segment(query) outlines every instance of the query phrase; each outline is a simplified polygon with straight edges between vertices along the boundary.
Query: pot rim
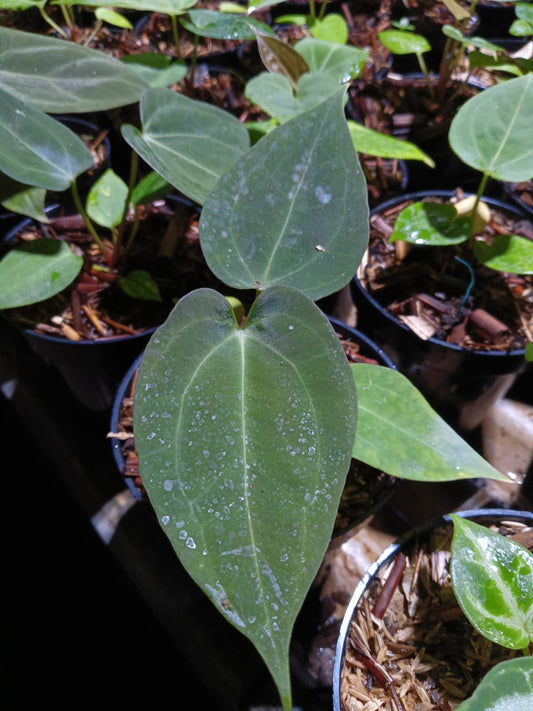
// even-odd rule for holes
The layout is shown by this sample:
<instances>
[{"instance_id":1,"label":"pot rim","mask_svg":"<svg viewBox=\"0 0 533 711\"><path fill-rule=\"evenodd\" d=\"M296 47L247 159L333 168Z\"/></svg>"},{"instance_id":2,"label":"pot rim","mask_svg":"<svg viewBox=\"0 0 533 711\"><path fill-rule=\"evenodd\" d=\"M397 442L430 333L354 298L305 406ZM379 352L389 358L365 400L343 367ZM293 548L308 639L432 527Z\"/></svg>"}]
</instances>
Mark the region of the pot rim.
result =
<instances>
[{"instance_id":1,"label":"pot rim","mask_svg":"<svg viewBox=\"0 0 533 711\"><path fill-rule=\"evenodd\" d=\"M370 582L382 567L394 557L402 547L416 536L430 530L439 524L452 522L450 514L445 514L413 528L398 537L396 541L387 546L378 557L367 569L360 581L355 588L340 625L335 650L332 691L333 699L333 711L340 711L340 679L342 668L342 662L349 628L356 607ZM453 514L469 519L498 518L506 520L527 520L533 527L533 512L526 510L516 510L501 508L489 508L485 509L458 510Z\"/></svg>"},{"instance_id":2,"label":"pot rim","mask_svg":"<svg viewBox=\"0 0 533 711\"><path fill-rule=\"evenodd\" d=\"M425 342L430 343L454 351L468 353L476 357L523 357L526 349L500 350L481 350L464 348L456 344L450 343L434 337L430 337ZM394 197L374 207L369 213L369 218L381 211L406 200L415 200L432 195L439 197L451 197L455 194L453 190L435 190L418 191ZM413 332L404 324L391 314L365 288L356 273L352 281L365 299L376 309L382 313L387 320L406 333L415 336ZM527 219L522 210L517 206L508 204L491 197L486 197L482 199L490 205L501 208L514 214L519 218ZM465 193L465 197L472 197L473 193Z\"/></svg>"}]
</instances>

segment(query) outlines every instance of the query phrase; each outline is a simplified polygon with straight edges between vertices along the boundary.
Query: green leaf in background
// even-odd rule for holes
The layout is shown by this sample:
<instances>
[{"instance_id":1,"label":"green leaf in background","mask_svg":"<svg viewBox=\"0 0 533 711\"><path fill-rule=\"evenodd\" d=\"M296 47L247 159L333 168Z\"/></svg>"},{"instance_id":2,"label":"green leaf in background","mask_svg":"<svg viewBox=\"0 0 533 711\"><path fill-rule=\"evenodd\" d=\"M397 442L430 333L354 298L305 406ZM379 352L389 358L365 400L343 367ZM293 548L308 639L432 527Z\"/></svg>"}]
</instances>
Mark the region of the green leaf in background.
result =
<instances>
[{"instance_id":1,"label":"green leaf in background","mask_svg":"<svg viewBox=\"0 0 533 711\"><path fill-rule=\"evenodd\" d=\"M496 235L490 245L482 241L476 241L474 244L474 254L479 261L492 269L504 272L520 274L533 274L533 241L525 237L518 235Z\"/></svg>"},{"instance_id":2,"label":"green leaf in background","mask_svg":"<svg viewBox=\"0 0 533 711\"><path fill-rule=\"evenodd\" d=\"M336 43L343 45L347 43L348 39L348 27L345 19L340 14L334 13L330 13L321 18L317 18L307 17L307 23L312 36L318 39Z\"/></svg>"},{"instance_id":3,"label":"green leaf in background","mask_svg":"<svg viewBox=\"0 0 533 711\"><path fill-rule=\"evenodd\" d=\"M0 262L0 309L14 308L39 302L51 297L63 290L76 278L83 265L83 258L73 254L68 245L60 240L49 238L42 238L27 242L9 251Z\"/></svg>"},{"instance_id":4,"label":"green leaf in background","mask_svg":"<svg viewBox=\"0 0 533 711\"><path fill-rule=\"evenodd\" d=\"M43 223L48 223L49 221L44 209L45 204L46 192L45 188L35 188L11 179L6 175L0 172L0 203L6 210L29 217Z\"/></svg>"},{"instance_id":5,"label":"green leaf in background","mask_svg":"<svg viewBox=\"0 0 533 711\"><path fill-rule=\"evenodd\" d=\"M271 131L242 156L216 185L204 204L200 219L200 240L205 258L212 272L225 283L236 288L262 289L278 283L300 289L314 300L332 293L348 283L354 274L367 245L368 235L367 189L344 115L343 107L344 89L340 89L321 104Z\"/></svg>"},{"instance_id":6,"label":"green leaf in background","mask_svg":"<svg viewBox=\"0 0 533 711\"><path fill-rule=\"evenodd\" d=\"M106 54L71 42L11 29L0 26L0 86L23 103L41 111L53 113L81 113L104 110L137 102L146 85L128 66Z\"/></svg>"},{"instance_id":7,"label":"green leaf in background","mask_svg":"<svg viewBox=\"0 0 533 711\"><path fill-rule=\"evenodd\" d=\"M468 165L496 179L511 182L520 182L529 180L533 175L533 143L531 139L531 118L533 114L533 73L524 76L504 81L471 97L460 107L451 124L449 134L449 142L454 152Z\"/></svg>"},{"instance_id":8,"label":"green leaf in background","mask_svg":"<svg viewBox=\"0 0 533 711\"><path fill-rule=\"evenodd\" d=\"M269 72L281 74L288 79L293 89L295 89L299 78L304 74L309 71L309 67L302 56L294 49L289 45L274 37L257 32L256 37L259 54L264 65Z\"/></svg>"},{"instance_id":9,"label":"green leaf in background","mask_svg":"<svg viewBox=\"0 0 533 711\"><path fill-rule=\"evenodd\" d=\"M413 384L399 372L386 367L359 363L351 365L358 392L358 422L353 457L395 477L420 481L446 481L473 478L484 478L510 481L506 477L491 466L452 429L431 407Z\"/></svg>"},{"instance_id":10,"label":"green leaf in background","mask_svg":"<svg viewBox=\"0 0 533 711\"><path fill-rule=\"evenodd\" d=\"M121 61L125 63L136 73L140 76L147 86L153 88L168 87L178 83L186 76L188 70L186 63L180 60L176 61L169 55L153 53L140 53L132 55L125 55L121 57Z\"/></svg>"},{"instance_id":11,"label":"green leaf in background","mask_svg":"<svg viewBox=\"0 0 533 711\"><path fill-rule=\"evenodd\" d=\"M412 32L393 29L394 30L385 30L379 33L378 37L385 47L394 54L400 55L425 53L431 49L431 45L423 35L417 34Z\"/></svg>"},{"instance_id":12,"label":"green leaf in background","mask_svg":"<svg viewBox=\"0 0 533 711\"><path fill-rule=\"evenodd\" d=\"M335 82L345 83L360 76L368 60L369 50L364 49L350 45L340 45L315 38L304 38L296 43L294 48L304 59L312 72L329 76Z\"/></svg>"},{"instance_id":13,"label":"green leaf in background","mask_svg":"<svg viewBox=\"0 0 533 711\"><path fill-rule=\"evenodd\" d=\"M223 615L256 646L274 678L285 708L291 709L288 652L293 624L323 557L328 544L351 455L355 433L356 394L347 359L335 333L323 313L299 291L276 286L260 295L250 312L244 328L239 327L227 298L209 289L196 290L179 301L164 325L157 330L145 351L137 379L134 412L135 441L144 484L159 521L182 564Z\"/></svg>"},{"instance_id":14,"label":"green leaf in background","mask_svg":"<svg viewBox=\"0 0 533 711\"><path fill-rule=\"evenodd\" d=\"M216 182L250 146L250 139L247 129L238 119L222 109L204 102L192 100L177 92L162 88L148 90L143 94L140 105L142 125L142 132L132 125L122 125L122 135L134 150L155 170L172 185L192 200L202 204Z\"/></svg>"},{"instance_id":15,"label":"green leaf in background","mask_svg":"<svg viewBox=\"0 0 533 711\"><path fill-rule=\"evenodd\" d=\"M95 17L100 20L117 27L125 29L133 29L133 26L128 19L119 13L112 10L108 7L103 7L101 8L96 8L95 13Z\"/></svg>"},{"instance_id":16,"label":"green leaf in background","mask_svg":"<svg viewBox=\"0 0 533 711\"><path fill-rule=\"evenodd\" d=\"M483 49L491 53L494 58L499 52L506 51L501 47L488 41L481 37L469 36L464 36L458 28L450 25L444 25L442 31L445 35L464 45L477 48L478 49Z\"/></svg>"},{"instance_id":17,"label":"green leaf in background","mask_svg":"<svg viewBox=\"0 0 533 711\"><path fill-rule=\"evenodd\" d=\"M491 71L495 71L507 73L517 76L521 76L528 71L527 64L531 65L529 70L533 71L533 64L530 60L526 60L521 58L511 58L505 55L493 57L478 51L471 51L469 54L469 64L471 68L484 68Z\"/></svg>"},{"instance_id":18,"label":"green leaf in background","mask_svg":"<svg viewBox=\"0 0 533 711\"><path fill-rule=\"evenodd\" d=\"M180 21L187 30L193 34L204 37L225 40L255 40L255 29L265 34L275 36L274 32L268 25L249 16L238 13L221 13L214 10L202 9L197 9L188 11L187 16L181 17Z\"/></svg>"},{"instance_id":19,"label":"green leaf in background","mask_svg":"<svg viewBox=\"0 0 533 711\"><path fill-rule=\"evenodd\" d=\"M261 138L272 130L276 128L278 124L278 122L272 119L268 120L254 121L246 122L245 124L249 132L252 145L254 144Z\"/></svg>"},{"instance_id":20,"label":"green leaf in background","mask_svg":"<svg viewBox=\"0 0 533 711\"><path fill-rule=\"evenodd\" d=\"M456 711L529 711L533 708L533 657L527 656L507 660L498 664L487 672L471 697L457 706Z\"/></svg>"},{"instance_id":21,"label":"green leaf in background","mask_svg":"<svg viewBox=\"0 0 533 711\"><path fill-rule=\"evenodd\" d=\"M147 301L153 301L160 302L162 301L158 287L156 283L148 272L144 270L133 270L120 279L119 284L122 290L130 297Z\"/></svg>"},{"instance_id":22,"label":"green leaf in background","mask_svg":"<svg viewBox=\"0 0 533 711\"><path fill-rule=\"evenodd\" d=\"M157 12L170 15L179 15L195 5L198 0L113 0L113 3L109 0L91 0L86 4L91 7L105 7L109 6L143 12ZM80 6L80 0L53 0L52 4L64 4L70 6Z\"/></svg>"},{"instance_id":23,"label":"green leaf in background","mask_svg":"<svg viewBox=\"0 0 533 711\"><path fill-rule=\"evenodd\" d=\"M0 8L4 10L16 10L21 11L35 7L44 7L47 0L0 0Z\"/></svg>"},{"instance_id":24,"label":"green leaf in background","mask_svg":"<svg viewBox=\"0 0 533 711\"><path fill-rule=\"evenodd\" d=\"M166 180L155 171L151 171L140 181L135 186L131 195L131 203L134 205L141 205L150 203L165 196L171 192L172 188Z\"/></svg>"},{"instance_id":25,"label":"green leaf in background","mask_svg":"<svg viewBox=\"0 0 533 711\"><path fill-rule=\"evenodd\" d=\"M67 189L75 178L81 173L93 167L93 156L80 138L72 131L58 121L24 104L8 93L0 90L0 170L16 181L31 186L60 191Z\"/></svg>"},{"instance_id":26,"label":"green leaf in background","mask_svg":"<svg viewBox=\"0 0 533 711\"><path fill-rule=\"evenodd\" d=\"M529 342L526 344L525 353L525 360L528 362L533 362L533 342Z\"/></svg>"},{"instance_id":27,"label":"green leaf in background","mask_svg":"<svg viewBox=\"0 0 533 711\"><path fill-rule=\"evenodd\" d=\"M458 217L454 206L446 203L415 202L402 209L395 221L393 232L389 239L390 243L401 240L418 245L443 246L462 243L467 240L470 235L470 221L468 217Z\"/></svg>"},{"instance_id":28,"label":"green leaf in background","mask_svg":"<svg viewBox=\"0 0 533 711\"><path fill-rule=\"evenodd\" d=\"M408 141L391 136L369 128L359 123L349 119L347 123L357 151L367 155L377 156L385 158L422 161L430 167L435 167L434 161L425 153L414 144Z\"/></svg>"},{"instance_id":29,"label":"green leaf in background","mask_svg":"<svg viewBox=\"0 0 533 711\"><path fill-rule=\"evenodd\" d=\"M91 187L88 194L86 202L86 210L91 220L104 227L111 228L115 227L121 222L126 206L126 201L128 193L128 186L112 169L108 169L103 173Z\"/></svg>"},{"instance_id":30,"label":"green leaf in background","mask_svg":"<svg viewBox=\"0 0 533 711\"><path fill-rule=\"evenodd\" d=\"M450 572L453 589L459 605L473 626L485 637L495 643L515 650L526 649L533 640L533 555L528 549L509 538L478 524L456 515L451 515L454 526L451 553Z\"/></svg>"}]
</instances>

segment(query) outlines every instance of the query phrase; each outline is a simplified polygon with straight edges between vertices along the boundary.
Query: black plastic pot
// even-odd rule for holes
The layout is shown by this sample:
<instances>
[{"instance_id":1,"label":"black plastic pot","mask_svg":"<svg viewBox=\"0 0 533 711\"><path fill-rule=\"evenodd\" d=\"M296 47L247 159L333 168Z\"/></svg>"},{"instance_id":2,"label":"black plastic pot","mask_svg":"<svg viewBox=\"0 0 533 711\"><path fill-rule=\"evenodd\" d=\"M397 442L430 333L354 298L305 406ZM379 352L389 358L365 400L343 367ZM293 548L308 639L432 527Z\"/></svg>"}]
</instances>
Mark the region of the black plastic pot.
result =
<instances>
[{"instance_id":1,"label":"black plastic pot","mask_svg":"<svg viewBox=\"0 0 533 711\"><path fill-rule=\"evenodd\" d=\"M492 0L479 0L476 6L475 12L479 19L479 26L476 34L483 38L493 40L503 37L508 37L510 26L516 18L515 11L515 2L510 1L506 2L499 2Z\"/></svg>"},{"instance_id":2,"label":"black plastic pot","mask_svg":"<svg viewBox=\"0 0 533 711\"><path fill-rule=\"evenodd\" d=\"M526 366L524 349L506 351L490 350L484 351L468 350L433 337L424 341L382 306L363 286L356 275L352 281L352 296L358 312L357 327L368 335L393 360L399 371L406 375L421 392L436 411L456 429L468 432L479 425L485 413L495 401L509 389L515 378ZM422 199L430 194L448 198L454 194L448 191L416 192L388 201L370 212L373 215L402 201ZM519 218L523 216L519 209L485 197L488 204L510 212Z\"/></svg>"},{"instance_id":3,"label":"black plastic pot","mask_svg":"<svg viewBox=\"0 0 533 711\"><path fill-rule=\"evenodd\" d=\"M436 527L452 523L449 515L445 515L407 532L386 548L378 558L368 569L355 589L348 606L341 624L336 647L333 680L333 711L344 711L341 703L343 662L346 651L350 626L359 604L368 589L376 579L393 561L400 552L408 554L414 545L424 541ZM527 511L517 511L506 509L477 509L465 511L456 511L458 515L485 526L495 525L502 521L520 522L533 527L533 512ZM456 650L459 655L462 650Z\"/></svg>"}]
</instances>

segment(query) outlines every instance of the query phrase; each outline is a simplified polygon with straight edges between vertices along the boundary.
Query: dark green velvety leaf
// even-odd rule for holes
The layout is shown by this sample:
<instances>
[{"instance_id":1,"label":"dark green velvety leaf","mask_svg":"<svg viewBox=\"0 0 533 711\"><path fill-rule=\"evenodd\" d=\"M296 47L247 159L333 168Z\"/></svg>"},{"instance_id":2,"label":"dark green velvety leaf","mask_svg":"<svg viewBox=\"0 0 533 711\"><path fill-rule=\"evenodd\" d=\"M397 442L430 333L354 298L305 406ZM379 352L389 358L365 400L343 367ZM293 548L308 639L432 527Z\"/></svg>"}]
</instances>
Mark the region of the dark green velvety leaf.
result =
<instances>
[{"instance_id":1,"label":"dark green velvety leaf","mask_svg":"<svg viewBox=\"0 0 533 711\"><path fill-rule=\"evenodd\" d=\"M137 379L134 412L134 431L142 478L156 515L183 565L224 617L255 644L276 681L285 708L291 709L288 652L292 626L328 545L352 450L355 433L356 396L354 382L341 344L323 313L299 291L276 286L259 296L241 329L226 297L204 288L184 296L152 338L144 354Z\"/></svg>"},{"instance_id":2,"label":"dark green velvety leaf","mask_svg":"<svg viewBox=\"0 0 533 711\"><path fill-rule=\"evenodd\" d=\"M66 243L55 239L44 238L24 243L22 246L10 250L0 261L0 309L12 308L40 302L60 292L74 280L82 268L83 258L73 254Z\"/></svg>"},{"instance_id":3,"label":"dark green velvety leaf","mask_svg":"<svg viewBox=\"0 0 533 711\"><path fill-rule=\"evenodd\" d=\"M263 289L276 283L299 288L314 300L338 290L351 279L366 247L368 238L368 214L366 186L343 112L344 89L340 89L326 101L271 131L255 144L215 186L203 207L200 222L200 240L209 268L225 283L236 288Z\"/></svg>"},{"instance_id":4,"label":"dark green velvety leaf","mask_svg":"<svg viewBox=\"0 0 533 711\"><path fill-rule=\"evenodd\" d=\"M491 466L446 423L431 407L413 384L399 372L385 367L360 363L351 365L358 392L358 425L353 457L395 477L423 481L445 481L469 478L485 478L509 481L506 477Z\"/></svg>"},{"instance_id":5,"label":"dark green velvety leaf","mask_svg":"<svg viewBox=\"0 0 533 711\"><path fill-rule=\"evenodd\" d=\"M472 696L457 707L455 711L512 711L530 711L533 707L533 657L528 656L505 660L487 672Z\"/></svg>"},{"instance_id":6,"label":"dark green velvety leaf","mask_svg":"<svg viewBox=\"0 0 533 711\"><path fill-rule=\"evenodd\" d=\"M160 302L162 301L158 287L156 283L148 272L144 270L133 270L120 279L120 286L124 292L133 298L149 301L155 301Z\"/></svg>"},{"instance_id":7,"label":"dark green velvety leaf","mask_svg":"<svg viewBox=\"0 0 533 711\"><path fill-rule=\"evenodd\" d=\"M19 31L0 26L0 86L24 103L42 111L52 113L79 113L104 110L136 102L146 85L128 66L100 51L90 49L76 43L36 34Z\"/></svg>"},{"instance_id":8,"label":"dark green velvety leaf","mask_svg":"<svg viewBox=\"0 0 533 711\"><path fill-rule=\"evenodd\" d=\"M533 555L528 549L509 538L465 518L452 515L454 529L450 567L451 579L455 594L461 608L472 624L481 634L497 644L516 650L525 649L533 640Z\"/></svg>"}]
</instances>

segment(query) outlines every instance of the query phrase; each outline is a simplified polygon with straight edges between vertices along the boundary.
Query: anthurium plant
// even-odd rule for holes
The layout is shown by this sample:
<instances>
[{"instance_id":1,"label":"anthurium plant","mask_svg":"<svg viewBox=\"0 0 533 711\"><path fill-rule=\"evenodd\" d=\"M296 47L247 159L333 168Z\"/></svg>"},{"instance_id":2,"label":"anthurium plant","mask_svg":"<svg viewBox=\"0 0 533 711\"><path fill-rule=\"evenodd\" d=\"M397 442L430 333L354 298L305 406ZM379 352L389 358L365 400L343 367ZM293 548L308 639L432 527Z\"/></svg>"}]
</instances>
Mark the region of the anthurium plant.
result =
<instances>
[{"instance_id":1,"label":"anthurium plant","mask_svg":"<svg viewBox=\"0 0 533 711\"><path fill-rule=\"evenodd\" d=\"M204 197L200 221L200 242L209 267L227 287L241 291L246 310L236 310L223 293L201 288L183 297L153 336L143 355L135 387L134 434L143 484L160 523L182 564L224 617L252 641L271 673L286 711L292 708L289 650L293 625L328 546L350 459L357 457L411 479L448 480L472 477L504 479L433 412L409 382L398 372L376 366L351 368L333 328L315 302L348 284L368 244L367 188L344 114L345 88L340 87L321 102L271 130L242 154ZM123 126L124 134L156 170L162 167L168 180L179 179L164 143L177 114L170 110L158 124L159 143L151 132ZM382 441L384 422L390 425L390 437ZM149 89L141 104L154 98ZM413 414L406 426L406 412Z\"/></svg>"},{"instance_id":2,"label":"anthurium plant","mask_svg":"<svg viewBox=\"0 0 533 711\"><path fill-rule=\"evenodd\" d=\"M500 83L472 97L459 109L450 126L449 141L452 149L464 163L482 173L478 191L461 210L449 204L415 202L404 209L397 218L390 241L404 240L416 245L440 246L467 243L471 248L472 258L492 269L521 274L533 274L533 243L523 235L499 235L489 244L475 236L482 231L490 216L490 211L482 199L488 178L512 182L528 181L533 175L533 148L531 141L530 121L533 109L533 73Z\"/></svg>"},{"instance_id":3,"label":"anthurium plant","mask_svg":"<svg viewBox=\"0 0 533 711\"><path fill-rule=\"evenodd\" d=\"M460 704L459 711L472 711L476 709L528 709L533 703L533 578L533 555L527 548L495 531L460 516L452 515L454 529L451 552L450 573L453 590L461 609L478 632L494 643L516 651L520 656L498 664L484 678L471 698Z\"/></svg>"}]
</instances>

